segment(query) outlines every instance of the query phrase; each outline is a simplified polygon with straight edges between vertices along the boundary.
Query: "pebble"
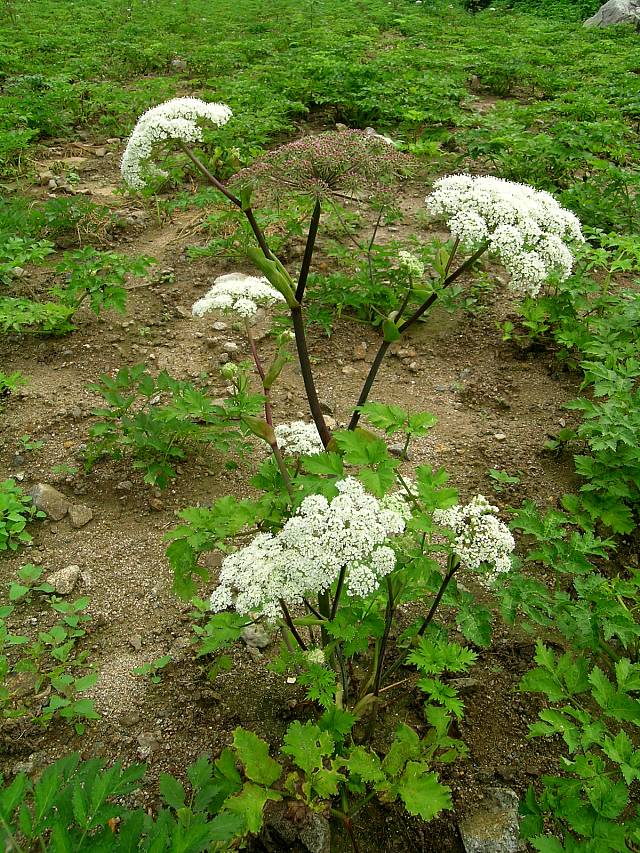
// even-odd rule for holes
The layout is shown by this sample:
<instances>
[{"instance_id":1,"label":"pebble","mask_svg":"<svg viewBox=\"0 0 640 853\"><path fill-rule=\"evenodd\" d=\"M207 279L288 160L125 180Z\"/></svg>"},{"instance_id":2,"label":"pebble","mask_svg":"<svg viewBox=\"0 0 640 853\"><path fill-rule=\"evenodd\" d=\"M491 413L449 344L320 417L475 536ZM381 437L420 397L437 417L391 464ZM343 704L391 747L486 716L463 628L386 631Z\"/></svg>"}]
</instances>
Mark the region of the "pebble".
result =
<instances>
[{"instance_id":1,"label":"pebble","mask_svg":"<svg viewBox=\"0 0 640 853\"><path fill-rule=\"evenodd\" d=\"M142 647L142 638L139 634L135 634L130 637L128 642L132 646L135 651L140 651Z\"/></svg>"},{"instance_id":2,"label":"pebble","mask_svg":"<svg viewBox=\"0 0 640 853\"><path fill-rule=\"evenodd\" d=\"M126 480L119 482L116 486L116 490L126 492L131 491L133 487L133 482Z\"/></svg>"},{"instance_id":3,"label":"pebble","mask_svg":"<svg viewBox=\"0 0 640 853\"><path fill-rule=\"evenodd\" d=\"M404 442L391 443L393 444L388 445L388 449L390 454L399 458L410 460L413 458L410 451L405 451L405 447Z\"/></svg>"},{"instance_id":4,"label":"pebble","mask_svg":"<svg viewBox=\"0 0 640 853\"><path fill-rule=\"evenodd\" d=\"M47 516L55 521L62 519L66 514L69 508L69 501L62 493L50 485L42 483L37 483L30 491L30 495L35 506L39 509L45 512Z\"/></svg>"},{"instance_id":5,"label":"pebble","mask_svg":"<svg viewBox=\"0 0 640 853\"><path fill-rule=\"evenodd\" d=\"M485 789L482 805L458 825L466 853L519 853L526 850L526 845L519 837L519 828L518 809L519 799L516 793L508 788L493 787Z\"/></svg>"},{"instance_id":6,"label":"pebble","mask_svg":"<svg viewBox=\"0 0 640 853\"><path fill-rule=\"evenodd\" d=\"M93 510L88 506L80 504L70 505L68 512L71 525L75 528L81 528L90 522L93 518Z\"/></svg>"},{"instance_id":7,"label":"pebble","mask_svg":"<svg viewBox=\"0 0 640 853\"><path fill-rule=\"evenodd\" d=\"M242 630L241 637L247 647L251 647L259 649L265 648L270 644L271 640L266 630L262 625L257 623L250 625Z\"/></svg>"},{"instance_id":8,"label":"pebble","mask_svg":"<svg viewBox=\"0 0 640 853\"><path fill-rule=\"evenodd\" d=\"M66 595L72 592L81 576L81 570L78 565L72 564L51 574L46 577L46 582L50 584L54 587L56 593L60 595Z\"/></svg>"},{"instance_id":9,"label":"pebble","mask_svg":"<svg viewBox=\"0 0 640 853\"><path fill-rule=\"evenodd\" d=\"M502 441L506 439L506 434L505 434L501 432L497 432L499 433L495 433L493 437L498 441Z\"/></svg>"},{"instance_id":10,"label":"pebble","mask_svg":"<svg viewBox=\"0 0 640 853\"><path fill-rule=\"evenodd\" d=\"M216 331L223 331L227 329L227 323L226 323L222 321L216 321L212 324L212 328Z\"/></svg>"},{"instance_id":11,"label":"pebble","mask_svg":"<svg viewBox=\"0 0 640 853\"><path fill-rule=\"evenodd\" d=\"M225 341L222 345L222 350L228 353L233 353L238 352L239 348L237 343L233 341Z\"/></svg>"},{"instance_id":12,"label":"pebble","mask_svg":"<svg viewBox=\"0 0 640 853\"><path fill-rule=\"evenodd\" d=\"M368 346L367 346L366 342L361 342L354 347L353 356L354 360L365 360L367 353Z\"/></svg>"}]
</instances>

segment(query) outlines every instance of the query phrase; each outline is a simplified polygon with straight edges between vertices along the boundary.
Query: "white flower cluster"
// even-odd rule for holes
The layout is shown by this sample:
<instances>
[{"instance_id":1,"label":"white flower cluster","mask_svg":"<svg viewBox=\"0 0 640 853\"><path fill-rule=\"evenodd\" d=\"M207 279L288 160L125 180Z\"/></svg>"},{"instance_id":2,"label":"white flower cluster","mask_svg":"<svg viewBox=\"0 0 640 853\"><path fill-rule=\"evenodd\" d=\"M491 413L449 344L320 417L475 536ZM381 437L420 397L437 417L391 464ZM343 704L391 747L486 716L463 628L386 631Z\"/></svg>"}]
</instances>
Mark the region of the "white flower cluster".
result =
<instances>
[{"instance_id":1,"label":"white flower cluster","mask_svg":"<svg viewBox=\"0 0 640 853\"><path fill-rule=\"evenodd\" d=\"M287 455L316 455L324 452L324 446L315 424L298 420L290 423L280 424L275 427L275 434L278 445Z\"/></svg>"},{"instance_id":2,"label":"white flower cluster","mask_svg":"<svg viewBox=\"0 0 640 853\"><path fill-rule=\"evenodd\" d=\"M186 143L194 143L202 140L202 130L197 123L199 119L207 119L219 127L225 124L233 114L228 106L218 103L207 103L195 97L184 97L170 100L146 111L139 119L128 141L121 163L121 172L126 184L135 189L142 189L145 185L145 173L163 175L167 174L150 163L154 148L157 144L170 139L182 140Z\"/></svg>"},{"instance_id":3,"label":"white flower cluster","mask_svg":"<svg viewBox=\"0 0 640 853\"><path fill-rule=\"evenodd\" d=\"M551 272L556 272L563 280L570 275L574 259L571 247L584 241L579 221L573 213L561 207L548 192L536 190L529 186L489 176L451 175L435 181L433 193L425 200L431 215L445 218L452 234L467 250L477 249L485 240L489 246L489 251L498 257L511 276L511 287L535 297Z\"/></svg>"},{"instance_id":4,"label":"white flower cluster","mask_svg":"<svg viewBox=\"0 0 640 853\"><path fill-rule=\"evenodd\" d=\"M395 553L386 543L388 537L404 530L405 522L401 515L383 507L375 497L365 492L361 482L349 477L336 483L339 494L330 501L320 494L306 497L295 514L277 534L259 533L250 544L224 559L219 576L220 584L211 597L211 609L217 612L232 606L241 614L255 613L274 620L280 613L279 601L283 599L292 604L301 604L304 597L326 591L344 567L347 595L364 597L376 589L381 579L395 568Z\"/></svg>"},{"instance_id":5,"label":"white flower cluster","mask_svg":"<svg viewBox=\"0 0 640 853\"><path fill-rule=\"evenodd\" d=\"M318 647L314 647L306 651L304 655L309 664L313 664L325 666L326 662L326 658L325 653L323 649Z\"/></svg>"},{"instance_id":6,"label":"white flower cluster","mask_svg":"<svg viewBox=\"0 0 640 853\"><path fill-rule=\"evenodd\" d=\"M410 252L405 250L398 251L399 267L408 274L413 281L418 281L423 278L425 269L423 263L417 256Z\"/></svg>"},{"instance_id":7,"label":"white flower cluster","mask_svg":"<svg viewBox=\"0 0 640 853\"><path fill-rule=\"evenodd\" d=\"M515 547L515 541L507 526L495 516L499 509L492 505L482 495L478 495L466 506L457 505L445 510L434 510L433 519L439 525L450 527L455 533L453 548L464 568L477 571L483 563L493 567L493 571L483 576L484 582L490 585L503 573L508 572L511 568L510 555Z\"/></svg>"},{"instance_id":8,"label":"white flower cluster","mask_svg":"<svg viewBox=\"0 0 640 853\"><path fill-rule=\"evenodd\" d=\"M269 306L279 302L284 302L284 297L274 288L269 284L267 279L263 277L259 278L238 273L231 273L217 277L211 289L200 299L196 301L192 307L192 314L199 317L212 310L234 313L244 319L249 319L255 316L259 305Z\"/></svg>"}]
</instances>

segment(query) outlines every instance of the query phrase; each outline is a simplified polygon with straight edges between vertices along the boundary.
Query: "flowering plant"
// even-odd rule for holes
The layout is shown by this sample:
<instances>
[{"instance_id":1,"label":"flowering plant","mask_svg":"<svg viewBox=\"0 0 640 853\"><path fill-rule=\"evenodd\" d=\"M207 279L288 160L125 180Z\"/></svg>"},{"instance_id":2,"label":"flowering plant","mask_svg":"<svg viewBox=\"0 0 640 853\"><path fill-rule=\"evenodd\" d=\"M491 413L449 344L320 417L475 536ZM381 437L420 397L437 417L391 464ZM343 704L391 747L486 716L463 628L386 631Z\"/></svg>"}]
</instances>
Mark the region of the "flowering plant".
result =
<instances>
[{"instance_id":1,"label":"flowering plant","mask_svg":"<svg viewBox=\"0 0 640 853\"><path fill-rule=\"evenodd\" d=\"M492 614L456 578L469 573L489 587L510 568L515 541L493 507L480 494L463 506L444 472L418 466L414 482L407 481L383 440L357 426L363 415L375 429L404 437L402 459L412 438L425 435L435 422L434 416L367 401L387 350L427 313L446 288L472 273L483 254L495 257L510 273L513 288L535 294L550 275L567 276L571 270L573 246L582 240L579 223L548 194L497 179L452 175L437 182L426 206L431 214L446 220L453 239L439 245L433 257L435 275L426 280L422 258L401 250L390 286L397 288L397 308L380 319L382 337L346 431L330 431L320 403L307 347L303 308L323 209L337 196L358 193L358 199L370 198L362 183L375 184L375 191L401 176L405 162L392 144L374 134L351 131L310 136L277 149L237 175L228 187L193 152L181 114L170 127L160 110L157 133L142 128L142 138L173 138L205 177L246 217L257 245L246 252L262 278L235 274L218 278L210 291L193 305L196 317L216 308L241 318L263 394L264 418L244 415L244 424L272 450L250 482L263 494L252 500L224 497L207 509L195 508L182 512L183 524L168 535L176 592L191 597L196 591L194 576L209 577L198 561L201 553L216 548L225 554L210 603L213 614L207 627L207 653L235 640L249 623L261 619L278 626L284 641L275 670L290 673L325 710L323 727L308 726L314 749L330 730L317 772L328 762L335 773L319 798L342 797L339 814L348 830L352 818L350 772L356 773L360 794L369 788L403 799L408 809L429 819L450 804L449 790L429 768L438 760L463 754L465 747L447 735L450 723L462 714L463 703L455 688L443 681L445 673L467 671L476 653L449 641L440 614L446 608L467 640L481 647L490 643ZM402 765L402 781L384 782L383 764L370 746L355 758L346 749L347 734L366 717L369 729L360 739L373 743L382 695L405 682L391 679L397 670L410 664L422 675L417 685L426 697L425 715L433 731L423 741L412 729L396 736L413 743L412 761ZM288 358L286 336L280 336L271 365L264 364L250 325L259 307L287 306L313 424L275 424L270 392ZM273 252L251 204L253 195L285 192L310 197L313 205L303 255L295 276ZM136 150L146 162L150 147L133 144L123 174L137 179ZM419 616L401 632L397 620L404 604L412 604ZM225 367L225 375L238 389L246 377L237 367ZM301 785L307 804L314 797L314 770ZM414 790L430 791L417 805ZM216 104L218 124L228 115ZM304 741L300 725L292 739Z\"/></svg>"}]
</instances>

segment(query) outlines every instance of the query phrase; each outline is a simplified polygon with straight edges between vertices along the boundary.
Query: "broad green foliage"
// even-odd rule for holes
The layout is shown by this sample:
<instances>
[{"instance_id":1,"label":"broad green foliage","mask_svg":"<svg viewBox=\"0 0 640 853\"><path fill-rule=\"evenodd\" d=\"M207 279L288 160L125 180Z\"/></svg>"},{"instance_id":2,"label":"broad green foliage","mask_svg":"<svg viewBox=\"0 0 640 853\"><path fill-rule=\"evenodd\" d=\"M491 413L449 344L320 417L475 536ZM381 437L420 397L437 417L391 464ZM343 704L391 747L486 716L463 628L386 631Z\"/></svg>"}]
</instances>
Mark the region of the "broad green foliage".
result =
<instances>
[{"instance_id":1,"label":"broad green foliage","mask_svg":"<svg viewBox=\"0 0 640 853\"><path fill-rule=\"evenodd\" d=\"M567 447L572 447L577 472L585 481L580 493L580 510L617 533L630 533L637 523L640 500L640 452L638 442L640 431L640 400L637 384L640 369L637 328L640 317L640 298L635 290L619 288L615 283L617 274L637 275L640 271L640 244L637 237L598 232L599 249L586 248L576 273L545 296L536 300L527 299L521 306L522 324L530 340L543 342L551 336L560 348L559 357L580 369L584 376L583 387L587 395L567 404L567 408L580 413L584 420L574 429L565 428L546 445L551 452L562 452Z\"/></svg>"},{"instance_id":2,"label":"broad green foliage","mask_svg":"<svg viewBox=\"0 0 640 853\"><path fill-rule=\"evenodd\" d=\"M22 264L41 264L54 249L49 241L20 238L10 238L0 244L0 331L7 332L34 331L49 334L61 334L74 330L73 317L86 299L92 311L97 315L103 310L114 309L121 313L125 311L126 297L125 283L128 275L143 275L149 268L151 259L143 257L131 259L113 252L101 252L89 247L73 252L67 252L54 270L61 282L49 288L48 293L55 301L36 301L31 298L5 295L6 287L10 285L15 293L16 287L14 281L26 273Z\"/></svg>"},{"instance_id":3,"label":"broad green foliage","mask_svg":"<svg viewBox=\"0 0 640 853\"><path fill-rule=\"evenodd\" d=\"M100 420L90 429L91 440L84 460L89 471L98 460L107 457L118 459L129 455L133 457L133 467L145 471L145 482L163 487L176 476L175 464L186 458L190 449L207 445L224 452L243 447L244 430L240 421L241 415L255 410L262 400L247 393L238 393L223 406L214 404L208 395L189 382L176 380L163 371L154 378L142 363L129 368L121 368L114 378L104 374L100 383L90 387L108 403L106 408L97 409L94 413Z\"/></svg>"},{"instance_id":4,"label":"broad green foliage","mask_svg":"<svg viewBox=\"0 0 640 853\"><path fill-rule=\"evenodd\" d=\"M88 652L81 647L90 619L86 612L90 600L86 596L70 602L56 596L54 587L42 579L43 568L29 563L18 571L18 580L10 583L8 593L9 604L0 608L0 718L25 717L46 727L54 719L73 723L78 734L84 732L84 721L98 718L92 700L82 695L96 684L97 678L88 660ZM39 630L25 634L12 633L18 625L22 631L27 631L25 619L27 608L44 601L47 607L34 620L42 624ZM48 700L42 701L43 694Z\"/></svg>"},{"instance_id":5,"label":"broad green foliage","mask_svg":"<svg viewBox=\"0 0 640 853\"><path fill-rule=\"evenodd\" d=\"M100 759L82 761L76 752L48 767L35 783L22 772L0 790L0 838L8 850L18 841L51 853L63 851L144 851L152 853L169 850L191 853L231 850L234 839L245 834L250 818L249 811L222 809L224 803L243 785L235 768L233 754L226 749L213 765L205 755L187 768L188 788L170 775L161 773L159 786L163 804L154 819L141 809L133 810L122 804L123 800L138 789L146 770L146 765L136 764L124 769L120 761L107 768Z\"/></svg>"},{"instance_id":6,"label":"broad green foliage","mask_svg":"<svg viewBox=\"0 0 640 853\"><path fill-rule=\"evenodd\" d=\"M0 551L9 549L16 550L20 544L28 544L33 540L26 528L27 523L34 518L44 518L44 513L36 509L30 497L24 494L20 486L12 478L0 482Z\"/></svg>"}]
</instances>

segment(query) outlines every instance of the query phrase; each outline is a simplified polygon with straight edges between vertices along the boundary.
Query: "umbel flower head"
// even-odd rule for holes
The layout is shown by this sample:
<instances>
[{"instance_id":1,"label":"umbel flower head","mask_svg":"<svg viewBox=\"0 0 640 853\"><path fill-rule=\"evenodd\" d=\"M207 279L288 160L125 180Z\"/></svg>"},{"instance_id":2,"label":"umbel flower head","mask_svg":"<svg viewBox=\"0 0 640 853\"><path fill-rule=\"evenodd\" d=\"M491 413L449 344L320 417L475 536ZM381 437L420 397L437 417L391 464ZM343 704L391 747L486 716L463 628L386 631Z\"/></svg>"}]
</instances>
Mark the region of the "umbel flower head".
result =
<instances>
[{"instance_id":1,"label":"umbel flower head","mask_svg":"<svg viewBox=\"0 0 640 853\"><path fill-rule=\"evenodd\" d=\"M330 501L320 494L306 497L295 514L276 535L259 533L250 544L224 559L219 576L219 585L211 597L211 609L218 612L232 606L241 614L255 613L275 620L280 612L279 600L283 599L292 604L301 604L304 597L326 591L344 568L347 595L364 597L376 589L381 579L393 570L396 562L394 551L386 544L388 537L404 530L405 520L399 513L383 507L375 497L367 493L359 481L350 477L335 483L339 494Z\"/></svg>"},{"instance_id":2,"label":"umbel flower head","mask_svg":"<svg viewBox=\"0 0 640 853\"><path fill-rule=\"evenodd\" d=\"M320 199L364 190L372 197L378 194L407 168L411 160L382 138L362 131L349 129L306 136L275 149L247 168L239 172L233 179L233 185L255 187L268 196L278 197L285 194L299 194Z\"/></svg>"},{"instance_id":3,"label":"umbel flower head","mask_svg":"<svg viewBox=\"0 0 640 853\"><path fill-rule=\"evenodd\" d=\"M461 175L445 176L434 183L434 192L425 201L431 215L444 218L452 234L466 250L474 250L486 242L491 253L497 256L511 276L511 288L535 296L551 273L557 273L562 281L570 275L574 260L571 248L584 241L579 221L573 213L563 208L549 193L521 184L494 177Z\"/></svg>"},{"instance_id":4,"label":"umbel flower head","mask_svg":"<svg viewBox=\"0 0 640 853\"><path fill-rule=\"evenodd\" d=\"M259 306L271 306L278 302L284 302L284 297L268 283L266 278L259 278L239 273L231 273L217 277L209 291L192 305L192 314L199 317L212 310L217 310L227 313L233 313L244 319L249 319L255 316Z\"/></svg>"},{"instance_id":5,"label":"umbel flower head","mask_svg":"<svg viewBox=\"0 0 640 853\"><path fill-rule=\"evenodd\" d=\"M275 427L275 434L278 445L283 452L288 455L316 455L324 451L324 446L315 424L299 420L288 423L280 424Z\"/></svg>"},{"instance_id":6,"label":"umbel flower head","mask_svg":"<svg viewBox=\"0 0 640 853\"><path fill-rule=\"evenodd\" d=\"M202 130L198 123L199 119L206 119L219 127L225 124L232 116L231 108L221 103L207 103L195 97L184 97L170 100L148 110L139 119L128 141L121 163L122 177L128 185L134 189L144 189L146 174L166 175L166 173L150 162L156 146L160 143L170 139L180 140L186 143L202 142Z\"/></svg>"},{"instance_id":7,"label":"umbel flower head","mask_svg":"<svg viewBox=\"0 0 640 853\"><path fill-rule=\"evenodd\" d=\"M482 576L484 582L490 586L502 573L508 572L511 568L510 555L515 547L515 541L507 526L497 518L498 508L492 505L481 495L476 495L467 506L455 505L445 510L434 510L433 519L437 524L451 528L455 534L453 549L459 558L462 567L476 572L483 564L491 566L493 570Z\"/></svg>"}]
</instances>

